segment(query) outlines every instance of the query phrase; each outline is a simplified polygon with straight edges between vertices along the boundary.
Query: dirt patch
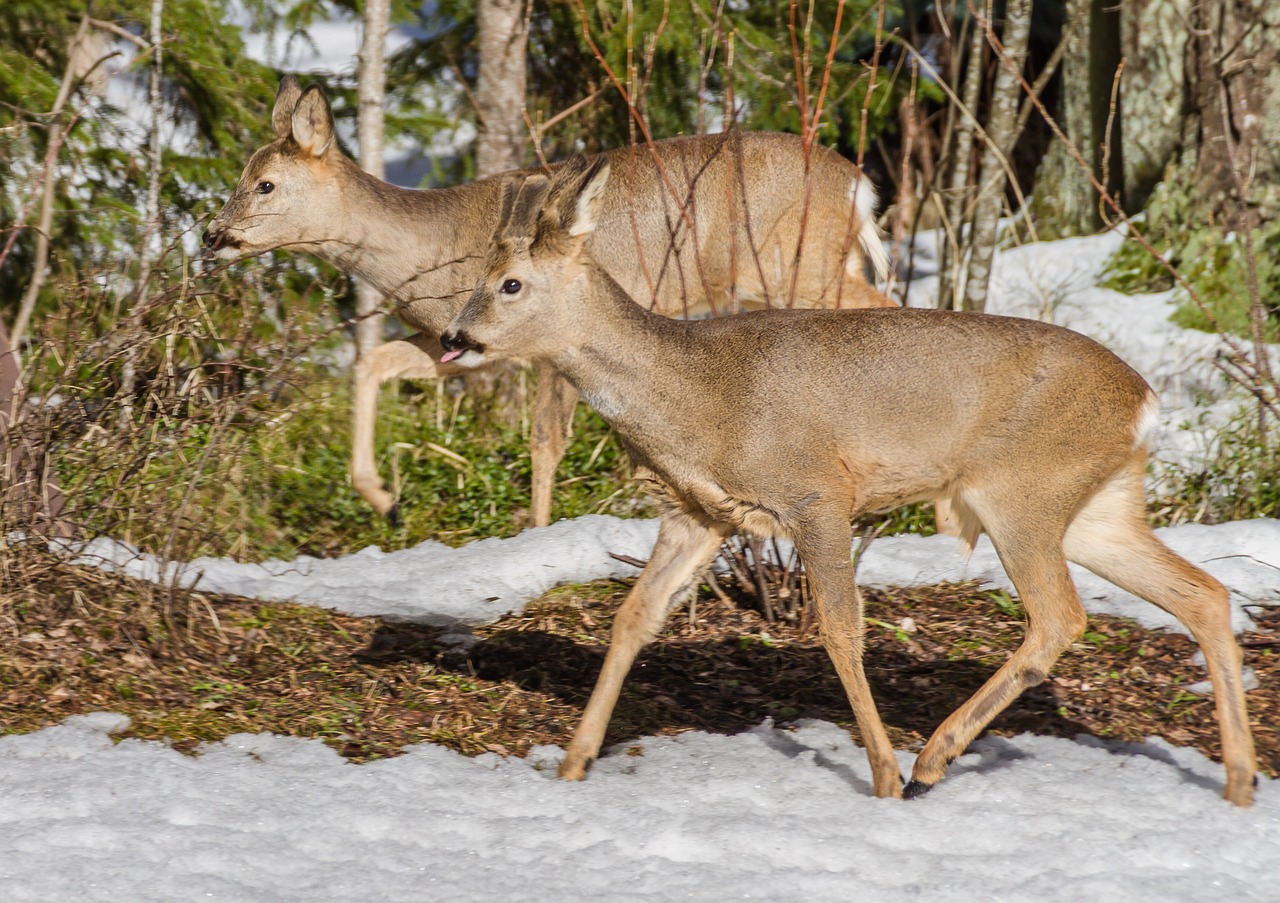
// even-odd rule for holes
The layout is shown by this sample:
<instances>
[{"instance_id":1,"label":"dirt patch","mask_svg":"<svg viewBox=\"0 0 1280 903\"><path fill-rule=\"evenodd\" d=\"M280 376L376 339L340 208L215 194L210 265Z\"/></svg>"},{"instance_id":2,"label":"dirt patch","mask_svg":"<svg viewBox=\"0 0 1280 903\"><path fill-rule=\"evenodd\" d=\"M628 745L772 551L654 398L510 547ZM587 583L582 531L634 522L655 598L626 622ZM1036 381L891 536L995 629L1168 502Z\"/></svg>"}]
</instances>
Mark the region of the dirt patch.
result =
<instances>
[{"instance_id":1,"label":"dirt patch","mask_svg":"<svg viewBox=\"0 0 1280 903\"><path fill-rule=\"evenodd\" d=\"M611 619L628 586L614 581L555 590L517 615L475 630L476 643L464 654L429 627L342 615L310 607L179 592L38 557L17 572L11 561L0 578L0 733L23 733L56 723L69 715L98 710L120 711L134 719L128 736L163 740L184 751L243 730L322 738L355 762L394 755L410 744L431 740L470 755L488 751L521 755L537 745L566 743L603 662ZM856 732L845 696L813 629L766 624L759 615L703 593L693 613L675 613L662 636L640 655L622 695L605 743L637 743L640 737L695 729L732 734L771 718L780 724L807 717L834 721ZM1190 660L1197 647L1184 637L1143 629L1121 618L1091 617L1085 638L1063 657L1047 682L1024 693L991 727L992 733L1082 734L1134 742L1154 735L1217 757L1220 751L1212 701L1186 691L1206 673ZM935 727L987 678L1023 639L1022 609L1005 594L963 584L867 593L867 671L894 746L917 750ZM1280 740L1270 728L1280 718L1279 613L1267 611L1256 633L1245 636L1246 658L1262 685L1248 695L1261 766L1270 775L1280 770Z\"/></svg>"}]
</instances>

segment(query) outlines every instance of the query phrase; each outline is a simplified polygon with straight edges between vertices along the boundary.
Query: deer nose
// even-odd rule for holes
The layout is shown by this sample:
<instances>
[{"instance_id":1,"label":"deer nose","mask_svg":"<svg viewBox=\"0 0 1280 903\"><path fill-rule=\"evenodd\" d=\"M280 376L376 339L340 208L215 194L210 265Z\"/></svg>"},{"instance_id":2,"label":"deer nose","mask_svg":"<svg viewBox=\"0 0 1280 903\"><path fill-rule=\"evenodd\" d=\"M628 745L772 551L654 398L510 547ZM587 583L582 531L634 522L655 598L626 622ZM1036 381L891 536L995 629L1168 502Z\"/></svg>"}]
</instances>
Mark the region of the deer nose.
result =
<instances>
[{"instance_id":1,"label":"deer nose","mask_svg":"<svg viewBox=\"0 0 1280 903\"><path fill-rule=\"evenodd\" d=\"M465 333L458 330L447 330L440 338L441 345L445 352L441 359L441 363L451 361L459 357L467 351L482 351L483 347L469 338Z\"/></svg>"}]
</instances>

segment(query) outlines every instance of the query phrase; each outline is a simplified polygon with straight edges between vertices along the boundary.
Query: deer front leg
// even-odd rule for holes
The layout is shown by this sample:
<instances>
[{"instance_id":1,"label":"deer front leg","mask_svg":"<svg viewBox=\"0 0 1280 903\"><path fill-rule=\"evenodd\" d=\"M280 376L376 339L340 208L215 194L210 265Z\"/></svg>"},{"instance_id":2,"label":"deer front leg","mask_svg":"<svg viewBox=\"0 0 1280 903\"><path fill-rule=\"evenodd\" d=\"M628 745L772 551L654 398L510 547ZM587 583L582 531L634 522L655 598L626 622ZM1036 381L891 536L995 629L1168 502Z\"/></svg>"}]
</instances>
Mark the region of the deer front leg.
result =
<instances>
[{"instance_id":1,"label":"deer front leg","mask_svg":"<svg viewBox=\"0 0 1280 903\"><path fill-rule=\"evenodd\" d=\"M354 384L352 449L350 464L351 482L356 491L370 503L376 511L394 524L398 521L396 499L387 490L376 468L375 431L379 387L383 382L394 379L428 379L457 372L457 368L439 364L438 358L443 352L436 337L417 334L408 338L385 343L361 359L356 366Z\"/></svg>"},{"instance_id":2,"label":"deer front leg","mask_svg":"<svg viewBox=\"0 0 1280 903\"><path fill-rule=\"evenodd\" d=\"M529 522L532 527L549 525L555 474L558 465L564 454L578 397L576 390L548 364L539 362L536 366L536 384L535 405L530 440L532 479L532 492Z\"/></svg>"},{"instance_id":3,"label":"deer front leg","mask_svg":"<svg viewBox=\"0 0 1280 903\"><path fill-rule=\"evenodd\" d=\"M640 577L615 616L610 643L602 670L585 711L558 769L561 779L582 780L589 765L597 756L624 681L640 649L653 640L661 629L668 613L690 587L695 574L710 561L726 535L722 527L705 524L683 513L664 515L654 550Z\"/></svg>"},{"instance_id":4,"label":"deer front leg","mask_svg":"<svg viewBox=\"0 0 1280 903\"><path fill-rule=\"evenodd\" d=\"M815 603L822 642L837 671L850 703L870 763L874 796L884 798L901 798L903 785L898 764L872 695L863 664L865 626L862 599L856 585L849 552L853 534L847 520L834 518L823 528L811 528L797 538L797 545Z\"/></svg>"}]
</instances>

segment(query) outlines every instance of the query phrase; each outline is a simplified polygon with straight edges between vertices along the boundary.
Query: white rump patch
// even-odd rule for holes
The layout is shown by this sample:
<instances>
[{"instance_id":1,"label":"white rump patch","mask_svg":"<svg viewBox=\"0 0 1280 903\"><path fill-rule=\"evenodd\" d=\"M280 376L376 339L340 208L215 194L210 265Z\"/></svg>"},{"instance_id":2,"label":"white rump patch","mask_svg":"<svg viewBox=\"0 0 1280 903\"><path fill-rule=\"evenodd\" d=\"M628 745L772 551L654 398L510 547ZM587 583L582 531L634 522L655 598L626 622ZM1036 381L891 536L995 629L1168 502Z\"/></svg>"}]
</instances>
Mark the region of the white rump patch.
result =
<instances>
[{"instance_id":1,"label":"white rump patch","mask_svg":"<svg viewBox=\"0 0 1280 903\"><path fill-rule=\"evenodd\" d=\"M1134 447L1139 448L1146 447L1151 439L1159 424L1159 397L1149 389L1138 421L1135 426Z\"/></svg>"},{"instance_id":2,"label":"white rump patch","mask_svg":"<svg viewBox=\"0 0 1280 903\"><path fill-rule=\"evenodd\" d=\"M890 261L882 243L880 230L876 224L875 215L878 200L874 186L865 175L860 174L849 185L848 196L853 205L858 224L857 234L859 243L873 266L877 282L884 282L889 276ZM846 262L846 273L861 279L863 275L860 268L861 260L852 254Z\"/></svg>"}]
</instances>

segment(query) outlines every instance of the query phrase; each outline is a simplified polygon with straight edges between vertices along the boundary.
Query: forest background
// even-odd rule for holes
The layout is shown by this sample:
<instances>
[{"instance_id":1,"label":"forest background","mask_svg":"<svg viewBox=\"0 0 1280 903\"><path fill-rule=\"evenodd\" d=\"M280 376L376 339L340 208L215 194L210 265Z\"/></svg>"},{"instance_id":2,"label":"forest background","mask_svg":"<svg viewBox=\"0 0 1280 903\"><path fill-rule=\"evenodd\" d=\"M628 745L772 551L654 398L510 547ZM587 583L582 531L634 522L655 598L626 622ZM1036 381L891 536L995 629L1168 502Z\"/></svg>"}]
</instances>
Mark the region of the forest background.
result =
<instances>
[{"instance_id":1,"label":"forest background","mask_svg":"<svg viewBox=\"0 0 1280 903\"><path fill-rule=\"evenodd\" d=\"M292 58L326 27L361 31L361 54L344 70L316 75L331 95L345 146L366 168L408 185L435 186L636 141L732 128L790 130L859 162L877 183L901 291L921 232L941 235L940 306L982 310L995 247L1120 227L1132 237L1109 266L1110 284L1129 292L1180 289L1180 323L1236 336L1217 365L1252 401L1223 432L1213 459L1174 476L1156 515L1163 522L1221 520L1276 512L1276 380L1264 345L1280 336L1280 13L1263 0L1009 0L1005 3L836 0L763 4L557 0L454 2L211 0L11 0L0 13L0 435L5 473L0 515L6 536L109 536L175 559L217 553L247 558L342 554L372 544L395 549L430 537L453 543L519 531L528 502L528 374L468 385L456 380L384 390L378 461L401 501L398 525L378 519L346 484L350 364L354 354L396 331L380 300L311 256L280 254L229 265L201 266L200 236L254 149L269 140L272 97ZM581 411L556 494L555 516L645 511L617 441L590 412ZM911 509L883 527L929 529L928 513Z\"/></svg>"}]
</instances>

